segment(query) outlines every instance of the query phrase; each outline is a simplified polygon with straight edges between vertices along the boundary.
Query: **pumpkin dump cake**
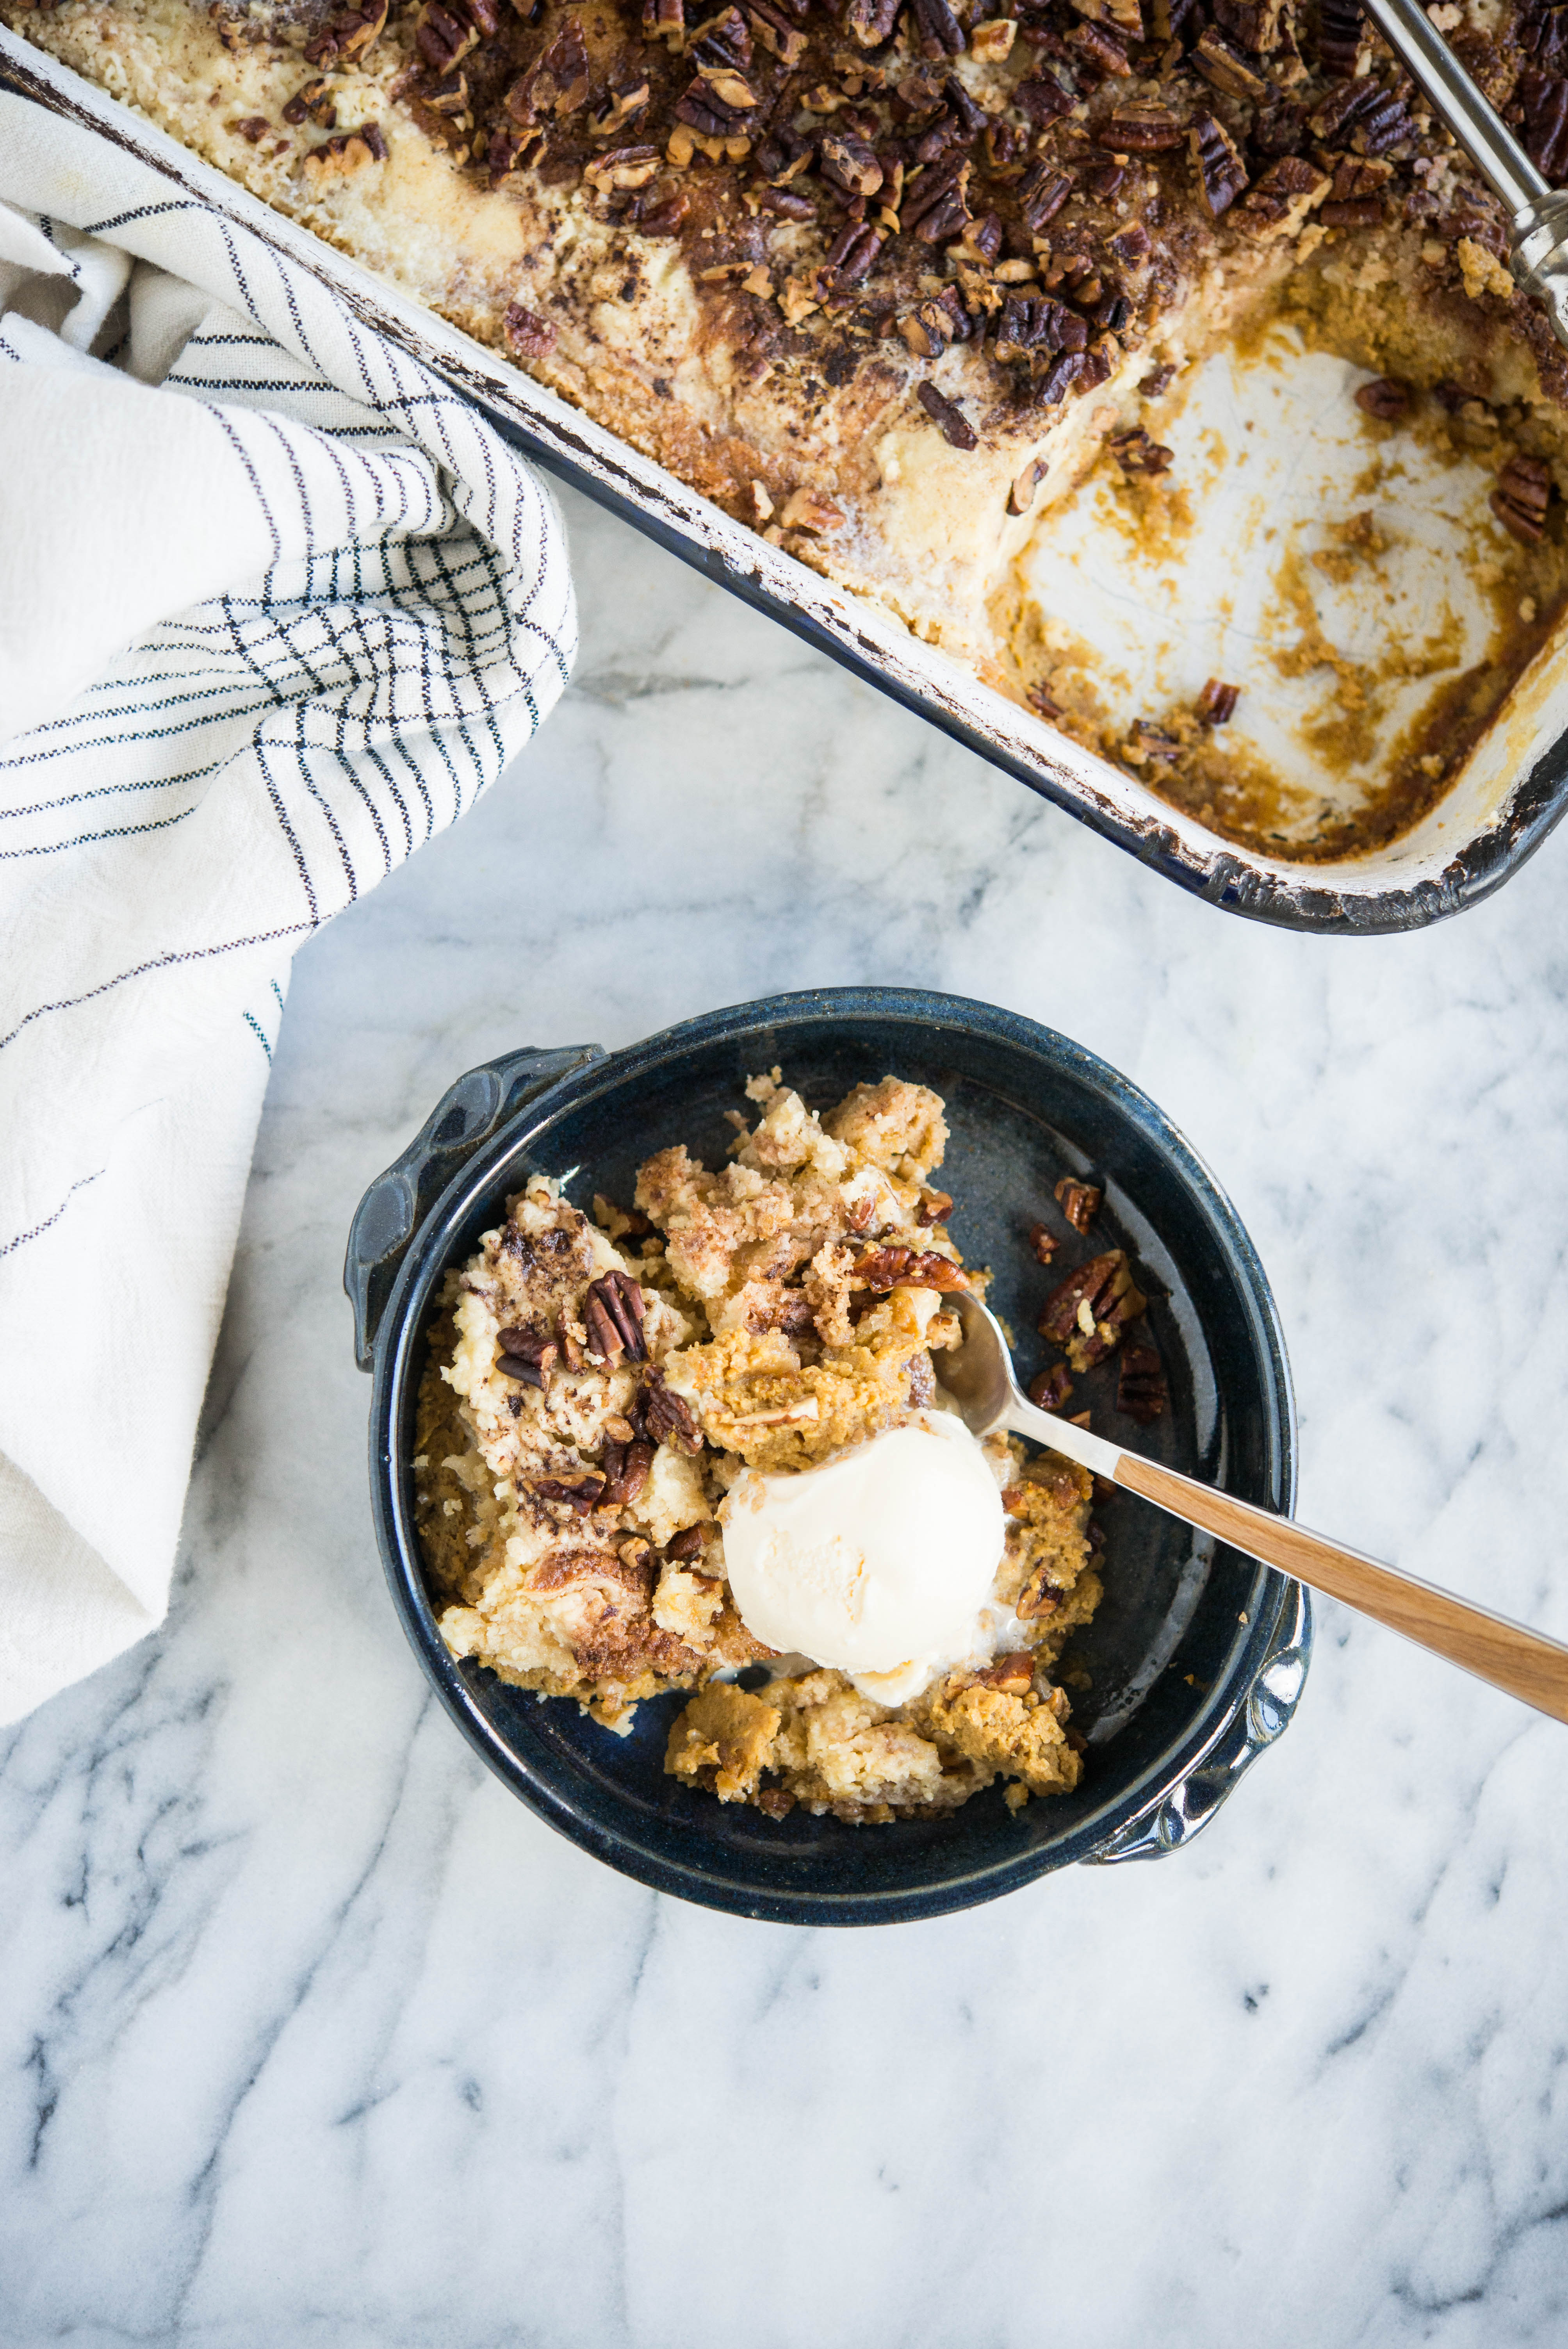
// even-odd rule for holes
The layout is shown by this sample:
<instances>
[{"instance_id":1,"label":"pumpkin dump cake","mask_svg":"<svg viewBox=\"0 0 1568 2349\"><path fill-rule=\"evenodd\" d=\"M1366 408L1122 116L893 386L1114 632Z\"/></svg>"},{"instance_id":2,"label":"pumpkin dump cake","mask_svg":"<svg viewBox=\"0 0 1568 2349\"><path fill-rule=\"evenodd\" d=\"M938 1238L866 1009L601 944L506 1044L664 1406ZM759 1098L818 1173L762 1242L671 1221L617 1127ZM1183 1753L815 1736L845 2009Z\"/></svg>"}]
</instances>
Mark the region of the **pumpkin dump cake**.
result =
<instances>
[{"instance_id":1,"label":"pumpkin dump cake","mask_svg":"<svg viewBox=\"0 0 1568 2349\"><path fill-rule=\"evenodd\" d=\"M626 1732L640 1699L693 1690L669 1736L665 1769L699 1787L779 1816L798 1802L857 1824L953 1808L1001 1776L1012 1805L1077 1784L1082 1746L1051 1672L1070 1631L1090 1619L1100 1597L1085 1472L999 1435L980 1444L943 1403L932 1360L959 1337L944 1299L971 1282L945 1226L953 1201L930 1182L947 1141L942 1101L926 1088L887 1076L819 1117L773 1071L746 1088L758 1113L716 1172L671 1146L642 1164L630 1212L596 1198L589 1217L542 1174L531 1178L468 1264L447 1277L418 1398L416 1469L419 1535L447 1646L540 1696L574 1699L609 1729ZM1143 1306L1120 1255L1099 1255L1048 1300L1046 1319L1074 1361L1104 1359Z\"/></svg>"},{"instance_id":2,"label":"pumpkin dump cake","mask_svg":"<svg viewBox=\"0 0 1568 2349\"><path fill-rule=\"evenodd\" d=\"M1564 356L1503 268L1505 222L1351 0L0 0L0 19L130 102L250 188L498 349L738 517L946 648L1225 833L1309 859L1355 853L1408 827L1439 794L1547 634L1563 599ZM1326 543L1270 582L1279 624L1247 676L1172 676L1130 712L1062 639L1079 599L1031 557L1090 472L1117 490L1130 538L1176 543L1212 490L1202 465L1169 461L1190 386L1281 317L1302 348L1355 363L1369 483L1342 513L1377 646L1350 649L1320 609ZM1568 175L1568 7L1542 0L1444 0L1432 13L1551 180ZM1479 638L1429 613L1413 668L1374 543L1398 543L1402 505L1453 505L1439 477L1401 471L1390 445L1404 437L1485 478L1445 563L1480 582L1491 602ZM1326 810L1224 722L1291 674L1311 673L1331 704L1296 730L1330 791ZM1388 660L1421 691L1377 700Z\"/></svg>"}]
</instances>

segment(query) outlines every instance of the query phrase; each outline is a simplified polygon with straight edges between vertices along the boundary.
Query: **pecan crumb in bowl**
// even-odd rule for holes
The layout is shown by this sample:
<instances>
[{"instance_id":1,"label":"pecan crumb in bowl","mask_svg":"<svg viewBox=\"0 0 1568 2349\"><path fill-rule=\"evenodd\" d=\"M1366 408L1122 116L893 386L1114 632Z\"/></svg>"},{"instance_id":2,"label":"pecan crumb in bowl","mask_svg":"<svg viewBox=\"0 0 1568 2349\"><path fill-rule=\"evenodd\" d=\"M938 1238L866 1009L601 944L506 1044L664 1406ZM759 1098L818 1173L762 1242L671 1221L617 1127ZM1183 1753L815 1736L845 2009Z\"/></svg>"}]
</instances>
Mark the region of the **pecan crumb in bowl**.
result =
<instances>
[{"instance_id":1,"label":"pecan crumb in bowl","mask_svg":"<svg viewBox=\"0 0 1568 2349\"><path fill-rule=\"evenodd\" d=\"M1044 1455L954 1437L938 1391L954 1287L984 1286L1037 1394L1158 1458L1265 1506L1290 1506L1294 1431L1288 1371L1268 1284L1231 1206L1160 1112L1102 1061L1026 1019L963 999L887 988L787 996L709 1015L625 1050L522 1050L462 1077L356 1212L346 1268L362 1365L373 1372L372 1490L381 1548L404 1629L449 1713L512 1791L581 1846L654 1887L742 1914L810 1924L893 1921L973 1905L1068 1862L1153 1856L1190 1838L1291 1714L1306 1669L1311 1616L1299 1588ZM926 1625L900 1667L817 1610L811 1656L777 1654L779 1620L726 1519L872 1466L892 1444L977 1475L975 1506L991 1511L956 1621L930 1615L947 1553L921 1583L919 1511L872 1567L867 1623L884 1600Z\"/></svg>"}]
</instances>

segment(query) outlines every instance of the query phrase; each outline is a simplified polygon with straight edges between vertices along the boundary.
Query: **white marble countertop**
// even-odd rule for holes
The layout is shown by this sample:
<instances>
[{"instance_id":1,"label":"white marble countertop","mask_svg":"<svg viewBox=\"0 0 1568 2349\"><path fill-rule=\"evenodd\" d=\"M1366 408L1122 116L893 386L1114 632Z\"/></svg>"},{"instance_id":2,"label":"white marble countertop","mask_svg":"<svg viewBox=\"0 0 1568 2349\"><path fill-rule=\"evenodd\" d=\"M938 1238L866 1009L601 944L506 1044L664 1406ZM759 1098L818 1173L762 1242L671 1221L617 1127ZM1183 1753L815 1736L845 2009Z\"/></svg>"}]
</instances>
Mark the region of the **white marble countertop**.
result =
<instances>
[{"instance_id":1,"label":"white marble countertop","mask_svg":"<svg viewBox=\"0 0 1568 2349\"><path fill-rule=\"evenodd\" d=\"M1223 2349L1239 2341L1488 2349L1568 2339L1568 1988L1563 1732L1330 1606L1296 1723L1192 1848L1149 1867L1065 1872L977 1912L870 1933L805 1932L718 1917L643 1891L560 1840L488 1776L434 1704L386 1599L366 1507L365 1407L338 1278L351 1208L455 1072L510 1044L630 1040L686 1015L778 988L855 980L929 984L994 999L1068 1031L1122 1067L1175 1117L1235 1199L1274 1279L1302 1407L1302 1517L1568 1636L1563 1410L1568 1385L1567 840L1459 923L1409 939L1322 941L1254 928L1193 903L604 518L572 504L586 639L575 688L535 749L489 800L301 955L273 1076L168 1630L0 1740L0 2344L284 2349L699 2348L1012 2349Z\"/></svg>"}]
</instances>

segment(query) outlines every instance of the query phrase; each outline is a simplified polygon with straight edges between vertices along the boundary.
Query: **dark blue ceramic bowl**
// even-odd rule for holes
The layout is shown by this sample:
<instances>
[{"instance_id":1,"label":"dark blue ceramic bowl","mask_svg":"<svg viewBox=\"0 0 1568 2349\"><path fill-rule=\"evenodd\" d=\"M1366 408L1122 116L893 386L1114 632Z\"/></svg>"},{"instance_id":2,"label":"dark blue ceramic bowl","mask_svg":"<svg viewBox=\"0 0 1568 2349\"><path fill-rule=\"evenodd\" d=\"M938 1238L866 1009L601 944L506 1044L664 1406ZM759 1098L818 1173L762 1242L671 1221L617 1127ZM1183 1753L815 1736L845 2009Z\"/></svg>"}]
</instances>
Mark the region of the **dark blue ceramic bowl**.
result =
<instances>
[{"instance_id":1,"label":"dark blue ceramic bowl","mask_svg":"<svg viewBox=\"0 0 1568 2349\"><path fill-rule=\"evenodd\" d=\"M435 1626L413 1527L412 1418L438 1284L533 1171L564 1176L578 1205L598 1192L628 1200L640 1159L677 1140L718 1161L748 1075L776 1064L815 1108L890 1071L933 1085L944 1099L953 1136L941 1177L959 1203L951 1226L967 1260L994 1268L990 1300L1016 1334L1026 1380L1046 1357L1032 1330L1046 1292L1077 1256L1065 1249L1047 1276L1026 1238L1063 1173L1094 1175L1106 1198L1084 1256L1116 1241L1133 1257L1171 1383L1171 1412L1142 1433L1115 1418L1113 1364L1082 1381L1074 1400L1109 1433L1252 1501L1288 1513L1294 1495L1294 1413L1283 1336L1263 1269L1232 1206L1186 1143L1148 1098L1092 1054L1030 1021L986 1005L913 990L848 988L779 997L709 1014L623 1051L522 1050L459 1080L403 1156L368 1190L355 1217L346 1272L362 1366L372 1371L371 1485L378 1540L402 1624L443 1702L485 1762L541 1816L597 1857L656 1889L749 1917L810 1924L862 1924L932 1916L998 1896L1066 1863L1155 1857L1191 1838L1295 1709L1311 1646L1310 1608L1300 1587L1117 1492L1100 1509L1109 1557L1103 1607L1072 1650L1074 1717L1090 1749L1078 1789L1009 1813L995 1787L948 1817L856 1828L797 1811L779 1822L677 1785L661 1768L675 1697L643 1705L627 1739L603 1732L566 1702L542 1702L449 1655Z\"/></svg>"}]
</instances>

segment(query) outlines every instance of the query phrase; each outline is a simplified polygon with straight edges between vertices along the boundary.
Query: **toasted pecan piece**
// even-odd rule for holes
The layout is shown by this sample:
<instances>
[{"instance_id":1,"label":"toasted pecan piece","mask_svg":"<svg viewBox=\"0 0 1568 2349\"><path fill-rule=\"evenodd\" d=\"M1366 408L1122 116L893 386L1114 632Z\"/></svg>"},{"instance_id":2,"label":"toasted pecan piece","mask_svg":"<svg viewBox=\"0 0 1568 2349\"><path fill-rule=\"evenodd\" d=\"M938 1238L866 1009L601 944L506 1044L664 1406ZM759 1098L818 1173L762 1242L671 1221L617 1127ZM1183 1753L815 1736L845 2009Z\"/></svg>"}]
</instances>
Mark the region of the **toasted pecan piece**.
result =
<instances>
[{"instance_id":1,"label":"toasted pecan piece","mask_svg":"<svg viewBox=\"0 0 1568 2349\"><path fill-rule=\"evenodd\" d=\"M624 1359L641 1361L648 1357L643 1332L645 1308L640 1287L627 1273L615 1268L590 1284L584 1298L583 1315L589 1354L611 1367Z\"/></svg>"},{"instance_id":2,"label":"toasted pecan piece","mask_svg":"<svg viewBox=\"0 0 1568 2349\"><path fill-rule=\"evenodd\" d=\"M1543 463L1531 457L1515 455L1504 468L1489 502L1494 514L1515 537L1527 543L1541 540L1553 489L1552 474Z\"/></svg>"},{"instance_id":3,"label":"toasted pecan piece","mask_svg":"<svg viewBox=\"0 0 1568 2349\"><path fill-rule=\"evenodd\" d=\"M892 1245L868 1249L856 1259L851 1268L851 1287L885 1293L898 1288L922 1287L949 1293L966 1290L970 1285L966 1274L950 1257L935 1252L917 1251L906 1246Z\"/></svg>"},{"instance_id":4,"label":"toasted pecan piece","mask_svg":"<svg viewBox=\"0 0 1568 2349\"><path fill-rule=\"evenodd\" d=\"M1169 1408L1169 1394L1164 1371L1156 1349L1146 1343L1129 1344L1119 1359L1116 1409L1141 1425L1149 1425Z\"/></svg>"},{"instance_id":5,"label":"toasted pecan piece","mask_svg":"<svg viewBox=\"0 0 1568 2349\"><path fill-rule=\"evenodd\" d=\"M1066 1278L1047 1300L1037 1325L1042 1335L1063 1349L1073 1371L1082 1373L1106 1359L1119 1344L1127 1325L1145 1313L1147 1300L1133 1282L1126 1253L1115 1248L1093 1258Z\"/></svg>"},{"instance_id":6,"label":"toasted pecan piece","mask_svg":"<svg viewBox=\"0 0 1568 2349\"><path fill-rule=\"evenodd\" d=\"M1087 1234L1093 1218L1101 1205L1103 1195L1101 1188L1070 1176L1064 1176L1056 1184L1053 1195L1068 1221L1080 1234Z\"/></svg>"}]
</instances>

